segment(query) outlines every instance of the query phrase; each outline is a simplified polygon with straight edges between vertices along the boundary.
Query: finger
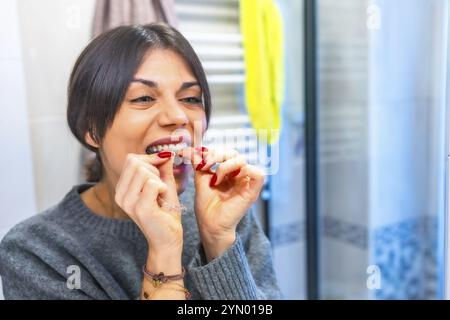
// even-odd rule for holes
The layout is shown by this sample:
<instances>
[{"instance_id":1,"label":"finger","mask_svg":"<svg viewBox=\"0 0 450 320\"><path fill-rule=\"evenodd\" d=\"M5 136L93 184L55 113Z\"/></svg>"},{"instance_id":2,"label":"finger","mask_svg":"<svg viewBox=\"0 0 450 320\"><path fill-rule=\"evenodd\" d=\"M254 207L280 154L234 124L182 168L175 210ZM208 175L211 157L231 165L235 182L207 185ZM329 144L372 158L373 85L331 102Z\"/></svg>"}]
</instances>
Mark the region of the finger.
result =
<instances>
[{"instance_id":1,"label":"finger","mask_svg":"<svg viewBox=\"0 0 450 320\"><path fill-rule=\"evenodd\" d=\"M139 154L139 158L144 161L152 165L157 167L158 166L172 158L174 154L172 151L161 151L161 152L153 154L147 155L148 154L140 155Z\"/></svg>"},{"instance_id":2,"label":"finger","mask_svg":"<svg viewBox=\"0 0 450 320\"><path fill-rule=\"evenodd\" d=\"M220 164L217 168L215 172L215 179L213 176L212 180L213 178L211 185L214 186L219 185L227 176L232 177L236 176L240 173L240 169L244 166L246 165L246 161L244 157L241 155L239 155L235 157L227 160L221 163Z\"/></svg>"},{"instance_id":3,"label":"finger","mask_svg":"<svg viewBox=\"0 0 450 320\"><path fill-rule=\"evenodd\" d=\"M236 157L240 155L239 154L236 150L232 149L229 149L222 148L218 149L215 149L209 152L209 153L207 157L207 163L202 170L205 171L209 171L214 164L220 164L228 160Z\"/></svg>"},{"instance_id":4,"label":"finger","mask_svg":"<svg viewBox=\"0 0 450 320\"><path fill-rule=\"evenodd\" d=\"M236 150L232 149L214 149L202 153L203 159L201 165L197 166L196 169L198 171L206 172L210 173L210 169L217 163L222 163L227 160L231 159L239 155L239 154Z\"/></svg>"},{"instance_id":5,"label":"finger","mask_svg":"<svg viewBox=\"0 0 450 320\"><path fill-rule=\"evenodd\" d=\"M152 164L144 157L139 157L137 158L143 166L149 170L155 175L159 177L160 177L160 173L156 166ZM163 161L167 161L165 158Z\"/></svg>"},{"instance_id":6,"label":"finger","mask_svg":"<svg viewBox=\"0 0 450 320\"><path fill-rule=\"evenodd\" d=\"M255 193L255 201L258 196L264 184L265 174L263 170L255 166L247 164L241 168L240 172L234 178L241 183L246 184L246 188L250 190Z\"/></svg>"},{"instance_id":7,"label":"finger","mask_svg":"<svg viewBox=\"0 0 450 320\"><path fill-rule=\"evenodd\" d=\"M137 201L141 195L141 192L147 180L151 179L154 181L160 181L160 178L151 171L150 171L148 167L140 166L135 171L134 175L124 196L119 204L126 212L134 212L134 206Z\"/></svg>"},{"instance_id":8,"label":"finger","mask_svg":"<svg viewBox=\"0 0 450 320\"><path fill-rule=\"evenodd\" d=\"M186 161L191 164L194 170L194 174L198 174L196 173L206 164L206 160L204 159L205 155L209 152L205 149L202 153L201 149L199 149L191 147L187 147L182 150L178 153L178 156L182 156L185 161L184 163L186 163Z\"/></svg>"},{"instance_id":9,"label":"finger","mask_svg":"<svg viewBox=\"0 0 450 320\"><path fill-rule=\"evenodd\" d=\"M189 162L192 166L194 174L194 184L196 189L200 188L207 187L210 177L212 173L208 171L202 172L202 167L206 166L206 161L205 157L209 152L207 148L203 147L186 147L176 155L183 157L183 161L185 164Z\"/></svg>"},{"instance_id":10,"label":"finger","mask_svg":"<svg viewBox=\"0 0 450 320\"><path fill-rule=\"evenodd\" d=\"M119 178L115 188L115 200L118 204L122 203L123 198L135 173L135 171L139 166L139 162L136 157L134 157L130 154L129 154L125 163L123 167Z\"/></svg>"},{"instance_id":11,"label":"finger","mask_svg":"<svg viewBox=\"0 0 450 320\"><path fill-rule=\"evenodd\" d=\"M203 147L197 147L195 148L191 147L187 147L183 149L176 155L183 157L182 158L184 159L191 163L194 169L197 169L202 162L203 159L205 155L209 152L207 148Z\"/></svg>"},{"instance_id":12,"label":"finger","mask_svg":"<svg viewBox=\"0 0 450 320\"><path fill-rule=\"evenodd\" d=\"M209 151L208 153L203 153L201 163L196 167L196 171L199 172L199 171L205 173L211 173L210 171L211 167L215 165L215 164L220 161L217 161L213 151Z\"/></svg>"},{"instance_id":13,"label":"finger","mask_svg":"<svg viewBox=\"0 0 450 320\"><path fill-rule=\"evenodd\" d=\"M115 189L116 191L116 196L120 203L124 195L128 189L132 178L133 178L136 169L141 166L145 162L148 164L156 165L160 163L164 162L168 160L167 158L162 158L156 155L139 155L130 153L128 154ZM159 175L159 171L155 168L151 169L155 175Z\"/></svg>"},{"instance_id":14,"label":"finger","mask_svg":"<svg viewBox=\"0 0 450 320\"><path fill-rule=\"evenodd\" d=\"M146 201L153 202L153 197L147 198L142 192L136 195L134 194L126 194L123 200L121 207L126 213L130 215L134 215L139 212L142 212L135 207L139 201ZM142 187L142 191L144 189L147 183L148 183L154 186L154 188L163 192L168 188L162 181L151 178L144 180ZM158 205L157 201L155 205Z\"/></svg>"},{"instance_id":15,"label":"finger","mask_svg":"<svg viewBox=\"0 0 450 320\"><path fill-rule=\"evenodd\" d=\"M164 193L167 189L167 186L161 181L150 179L148 179L144 184L141 195L135 205L135 212L143 212L154 213L156 209L160 209L159 205L157 200L159 195Z\"/></svg>"},{"instance_id":16,"label":"finger","mask_svg":"<svg viewBox=\"0 0 450 320\"><path fill-rule=\"evenodd\" d=\"M227 148L220 148L212 150L215 158L217 162L223 162L230 159L237 157L239 154L235 149Z\"/></svg>"}]
</instances>

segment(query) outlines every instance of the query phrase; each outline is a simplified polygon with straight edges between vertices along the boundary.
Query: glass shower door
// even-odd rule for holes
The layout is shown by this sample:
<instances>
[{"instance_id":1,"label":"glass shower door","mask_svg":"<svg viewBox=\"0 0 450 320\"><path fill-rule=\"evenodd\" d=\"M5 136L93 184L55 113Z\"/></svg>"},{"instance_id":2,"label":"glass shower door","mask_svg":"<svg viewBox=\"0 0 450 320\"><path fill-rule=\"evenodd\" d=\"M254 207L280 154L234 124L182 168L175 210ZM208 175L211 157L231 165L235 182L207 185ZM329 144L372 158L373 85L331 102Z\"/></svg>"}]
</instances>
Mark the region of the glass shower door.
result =
<instances>
[{"instance_id":1,"label":"glass shower door","mask_svg":"<svg viewBox=\"0 0 450 320\"><path fill-rule=\"evenodd\" d=\"M445 206L445 94L447 50L447 0L380 0L376 1L354 0L318 0L318 36L317 43L318 82L318 199L320 230L320 261L319 290L321 299L433 299L442 297L443 234Z\"/></svg>"}]
</instances>

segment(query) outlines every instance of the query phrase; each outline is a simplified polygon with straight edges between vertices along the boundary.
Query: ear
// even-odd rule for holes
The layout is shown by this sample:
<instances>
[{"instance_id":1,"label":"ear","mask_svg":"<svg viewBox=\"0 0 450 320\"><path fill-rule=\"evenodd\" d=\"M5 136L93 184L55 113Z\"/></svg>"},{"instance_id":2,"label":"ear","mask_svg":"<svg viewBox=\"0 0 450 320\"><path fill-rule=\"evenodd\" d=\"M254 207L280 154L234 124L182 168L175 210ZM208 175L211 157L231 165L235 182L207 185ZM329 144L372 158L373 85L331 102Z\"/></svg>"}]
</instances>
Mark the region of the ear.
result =
<instances>
[{"instance_id":1,"label":"ear","mask_svg":"<svg viewBox=\"0 0 450 320\"><path fill-rule=\"evenodd\" d=\"M99 144L94 140L89 132L86 132L85 136L85 140L87 144L88 144L92 147L97 148L99 148Z\"/></svg>"}]
</instances>

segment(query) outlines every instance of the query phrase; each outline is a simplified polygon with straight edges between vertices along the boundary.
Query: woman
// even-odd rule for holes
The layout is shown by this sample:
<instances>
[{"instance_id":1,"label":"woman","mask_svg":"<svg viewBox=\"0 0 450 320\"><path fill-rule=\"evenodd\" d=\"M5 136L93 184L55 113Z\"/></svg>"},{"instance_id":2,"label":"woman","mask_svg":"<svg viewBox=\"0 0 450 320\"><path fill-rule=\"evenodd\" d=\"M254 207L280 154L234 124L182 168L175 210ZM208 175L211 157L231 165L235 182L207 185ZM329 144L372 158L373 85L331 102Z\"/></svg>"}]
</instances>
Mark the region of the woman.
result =
<instances>
[{"instance_id":1,"label":"woman","mask_svg":"<svg viewBox=\"0 0 450 320\"><path fill-rule=\"evenodd\" d=\"M10 299L271 299L281 297L273 270L269 242L249 209L260 193L264 177L258 169L246 163L237 152L217 152L193 143L205 133L210 113L210 93L204 72L197 56L185 38L173 28L160 24L150 24L143 26L127 26L116 28L94 39L84 50L74 66L68 89L68 124L75 137L87 148L95 152L96 158L88 169L88 183L76 186L57 205L17 225L4 238L0 247L0 268L5 298ZM189 178L190 168L194 171L192 182Z\"/></svg>"}]
</instances>

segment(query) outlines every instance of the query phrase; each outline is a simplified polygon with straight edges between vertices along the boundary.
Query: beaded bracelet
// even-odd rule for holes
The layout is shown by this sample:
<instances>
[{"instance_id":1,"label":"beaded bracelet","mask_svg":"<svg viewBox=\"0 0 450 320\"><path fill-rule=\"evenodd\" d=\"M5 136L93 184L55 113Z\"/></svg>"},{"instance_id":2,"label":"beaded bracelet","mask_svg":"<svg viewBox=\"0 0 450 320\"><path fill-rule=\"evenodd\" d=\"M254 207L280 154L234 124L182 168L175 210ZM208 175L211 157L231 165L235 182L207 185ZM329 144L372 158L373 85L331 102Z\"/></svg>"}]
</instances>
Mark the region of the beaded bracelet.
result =
<instances>
[{"instance_id":1,"label":"beaded bracelet","mask_svg":"<svg viewBox=\"0 0 450 320\"><path fill-rule=\"evenodd\" d=\"M185 269L183 266L182 271L182 273L177 275L164 275L163 271L158 274L153 273L147 270L145 264L143 267L143 272L145 276L151 280L154 287L159 287L162 283L166 283L167 281L171 281L180 280L184 278L185 273Z\"/></svg>"},{"instance_id":2,"label":"beaded bracelet","mask_svg":"<svg viewBox=\"0 0 450 320\"><path fill-rule=\"evenodd\" d=\"M176 291L183 292L185 296L185 299L188 300L191 298L191 294L188 289L183 286L181 284L173 283L179 287L177 290L177 288L165 287L160 287L155 291L154 292L149 294L144 289L143 294L144 299L148 300L152 298L158 290L165 289L172 290Z\"/></svg>"},{"instance_id":3,"label":"beaded bracelet","mask_svg":"<svg viewBox=\"0 0 450 320\"><path fill-rule=\"evenodd\" d=\"M143 269L144 276L149 279L152 283L153 287L158 288L157 290L161 288L162 284L167 283L168 281L183 280L185 273L185 267L182 268L182 273L177 275L164 275L163 271L158 274L153 273L147 270L144 264ZM179 291L184 292L186 300L187 299L191 298L191 294L188 289L184 287L178 283L173 283L182 289L166 288L164 289L170 289ZM144 298L148 300L151 296L145 291L143 293Z\"/></svg>"}]
</instances>

